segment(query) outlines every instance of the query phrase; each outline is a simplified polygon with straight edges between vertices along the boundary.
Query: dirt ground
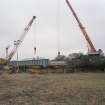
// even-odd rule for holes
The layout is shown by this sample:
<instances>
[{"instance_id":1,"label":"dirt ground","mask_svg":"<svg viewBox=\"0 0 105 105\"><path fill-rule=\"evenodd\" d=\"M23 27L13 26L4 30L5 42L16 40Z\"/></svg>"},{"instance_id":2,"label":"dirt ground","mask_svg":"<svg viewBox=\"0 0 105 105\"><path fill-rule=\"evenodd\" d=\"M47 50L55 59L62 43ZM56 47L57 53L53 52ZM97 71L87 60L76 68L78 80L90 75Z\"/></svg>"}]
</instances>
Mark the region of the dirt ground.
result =
<instances>
[{"instance_id":1,"label":"dirt ground","mask_svg":"<svg viewBox=\"0 0 105 105\"><path fill-rule=\"evenodd\" d=\"M24 73L20 74L4 74L0 75L0 105L105 105L105 74L103 73L87 73L69 74L29 74Z\"/></svg>"}]
</instances>

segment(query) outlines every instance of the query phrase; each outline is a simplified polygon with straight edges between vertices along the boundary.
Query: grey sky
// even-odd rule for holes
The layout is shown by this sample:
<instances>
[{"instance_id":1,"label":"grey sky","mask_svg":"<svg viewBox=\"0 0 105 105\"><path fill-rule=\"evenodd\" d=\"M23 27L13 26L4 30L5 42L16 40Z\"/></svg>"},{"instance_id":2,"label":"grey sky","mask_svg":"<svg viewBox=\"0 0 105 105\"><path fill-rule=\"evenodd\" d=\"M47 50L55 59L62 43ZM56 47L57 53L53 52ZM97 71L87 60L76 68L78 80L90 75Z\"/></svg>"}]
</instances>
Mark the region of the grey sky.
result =
<instances>
[{"instance_id":1,"label":"grey sky","mask_svg":"<svg viewBox=\"0 0 105 105\"><path fill-rule=\"evenodd\" d=\"M33 15L37 15L37 19L34 23L30 31L27 35L24 41L19 49L19 55L20 59L28 58L32 58L33 57L33 53L34 41L36 41L37 52L37 56L44 57L48 58L48 57L52 58L56 56L57 55L58 43L57 45L58 38L59 36L61 53L67 55L70 53L75 52L85 52L87 51L87 47L86 42L80 30L79 29L77 24L75 20L65 2L65 0L0 0L0 52L0 56L4 56L5 54L5 47L8 45L13 45L13 41L18 39L22 32L25 26L32 17ZM72 5L80 19L86 28L87 31L96 48L97 49L101 48L105 53L105 46L104 48L105 42L105 28L104 30L105 24L105 0L70 0ZM12 48L14 46L11 46L11 50Z\"/></svg>"}]
</instances>

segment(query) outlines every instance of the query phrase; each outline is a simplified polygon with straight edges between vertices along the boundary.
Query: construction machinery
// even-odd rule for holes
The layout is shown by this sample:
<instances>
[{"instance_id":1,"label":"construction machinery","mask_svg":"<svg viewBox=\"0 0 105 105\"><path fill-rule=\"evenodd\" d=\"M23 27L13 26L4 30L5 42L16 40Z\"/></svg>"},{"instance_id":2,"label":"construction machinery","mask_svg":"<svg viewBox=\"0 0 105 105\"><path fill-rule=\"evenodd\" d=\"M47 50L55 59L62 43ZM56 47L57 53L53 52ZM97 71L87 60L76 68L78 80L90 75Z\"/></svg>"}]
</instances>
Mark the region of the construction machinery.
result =
<instances>
[{"instance_id":1,"label":"construction machinery","mask_svg":"<svg viewBox=\"0 0 105 105\"><path fill-rule=\"evenodd\" d=\"M19 39L16 41L15 42L13 50L9 53L11 54L8 54L8 49L9 47L6 48L7 55L6 59L0 58L0 67L2 67L10 62L10 61L14 55L17 51L19 47L23 41L26 35L30 29L36 17L37 16L33 16L31 20L29 22L27 26L25 27L23 32Z\"/></svg>"},{"instance_id":2,"label":"construction machinery","mask_svg":"<svg viewBox=\"0 0 105 105\"><path fill-rule=\"evenodd\" d=\"M100 49L97 51L88 35L87 31L86 31L84 26L83 25L80 21L76 13L72 7L69 1L70 0L66 0L66 2L68 6L76 20L79 26L79 27L83 34L87 42L88 48L88 53L85 55L81 54L83 55L77 54L75 54L79 56L70 58L68 56L67 61L68 65L73 68L83 68L87 69L85 68L92 69L100 69L105 70L105 57L102 50ZM72 56L74 55L73 53Z\"/></svg>"},{"instance_id":3,"label":"construction machinery","mask_svg":"<svg viewBox=\"0 0 105 105\"><path fill-rule=\"evenodd\" d=\"M85 29L85 28L81 22L80 21L76 13L72 7L69 1L67 0L66 1L66 2L68 6L76 20L79 26L79 27L83 34L87 42L88 48L88 54L101 54L102 52L102 50L100 48L99 51L96 51L96 49L93 44L90 38L89 37L89 36L86 30Z\"/></svg>"}]
</instances>

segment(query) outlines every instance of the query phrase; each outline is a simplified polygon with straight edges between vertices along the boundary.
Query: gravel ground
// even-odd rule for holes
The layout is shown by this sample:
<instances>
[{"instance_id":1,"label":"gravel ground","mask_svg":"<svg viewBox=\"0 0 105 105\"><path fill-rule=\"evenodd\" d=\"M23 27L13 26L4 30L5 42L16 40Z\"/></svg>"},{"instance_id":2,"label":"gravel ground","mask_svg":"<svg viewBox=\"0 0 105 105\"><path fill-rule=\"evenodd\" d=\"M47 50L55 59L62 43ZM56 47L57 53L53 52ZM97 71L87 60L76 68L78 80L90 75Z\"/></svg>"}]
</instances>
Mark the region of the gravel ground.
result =
<instances>
[{"instance_id":1,"label":"gravel ground","mask_svg":"<svg viewBox=\"0 0 105 105\"><path fill-rule=\"evenodd\" d=\"M99 73L87 73L69 74L39 74L41 75L35 74L27 74L24 73L20 74L13 74L7 75L9 74L4 74L0 75L0 105L105 105L105 74Z\"/></svg>"}]
</instances>

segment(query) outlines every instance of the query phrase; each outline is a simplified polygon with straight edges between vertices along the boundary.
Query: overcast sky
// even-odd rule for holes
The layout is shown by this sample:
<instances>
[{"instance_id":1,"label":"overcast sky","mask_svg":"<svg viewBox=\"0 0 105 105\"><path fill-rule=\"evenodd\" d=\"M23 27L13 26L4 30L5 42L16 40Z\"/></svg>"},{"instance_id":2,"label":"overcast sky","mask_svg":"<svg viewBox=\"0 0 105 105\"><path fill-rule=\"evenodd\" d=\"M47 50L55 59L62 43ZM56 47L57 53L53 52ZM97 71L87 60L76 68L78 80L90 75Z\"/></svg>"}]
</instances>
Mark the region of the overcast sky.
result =
<instances>
[{"instance_id":1,"label":"overcast sky","mask_svg":"<svg viewBox=\"0 0 105 105\"><path fill-rule=\"evenodd\" d=\"M26 37L25 37L24 41L19 49L18 54L19 52L19 59L32 58L34 53L33 48L35 45L37 49L37 56L48 58L53 58L57 55L58 49L59 48L61 52L61 54L68 55L69 53L76 52L87 52L87 45L85 40L73 16L64 0L0 0L0 56L5 56L5 48L7 45L11 45L11 50L13 46L13 42L14 40L18 40L19 37L22 33L24 28L32 17L33 15L37 16L37 18ZM101 48L105 53L105 0L68 0L70 1L78 16L84 25L96 49L100 49ZM14 58L15 60L16 56L15 54Z\"/></svg>"}]
</instances>

